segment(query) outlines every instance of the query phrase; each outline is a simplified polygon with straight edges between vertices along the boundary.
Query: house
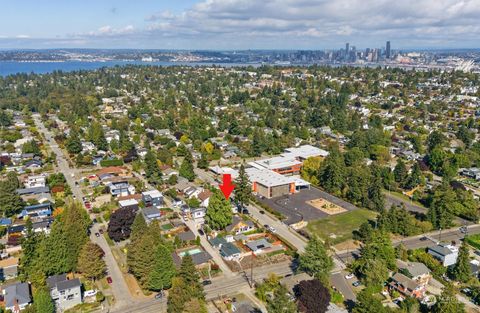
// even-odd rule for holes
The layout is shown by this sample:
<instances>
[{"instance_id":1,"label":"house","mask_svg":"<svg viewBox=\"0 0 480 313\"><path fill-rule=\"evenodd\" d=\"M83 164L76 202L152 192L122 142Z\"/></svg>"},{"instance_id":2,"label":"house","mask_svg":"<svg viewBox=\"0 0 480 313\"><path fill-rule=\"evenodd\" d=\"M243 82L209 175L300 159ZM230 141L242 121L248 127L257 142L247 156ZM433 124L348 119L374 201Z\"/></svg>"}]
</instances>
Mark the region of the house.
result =
<instances>
[{"instance_id":1,"label":"house","mask_svg":"<svg viewBox=\"0 0 480 313\"><path fill-rule=\"evenodd\" d=\"M109 187L110 192L112 196L123 196L130 195L135 193L135 187L130 185L126 179L118 179L120 180L111 181L106 183L106 186Z\"/></svg>"},{"instance_id":2,"label":"house","mask_svg":"<svg viewBox=\"0 0 480 313\"><path fill-rule=\"evenodd\" d=\"M177 234L177 236L180 240L185 241L192 241L196 239L195 235L189 228L187 231Z\"/></svg>"},{"instance_id":3,"label":"house","mask_svg":"<svg viewBox=\"0 0 480 313\"><path fill-rule=\"evenodd\" d=\"M234 245L235 244L228 242L226 242L222 244L220 248L220 255L225 259L230 261L236 259L237 259L241 256L241 252L239 248Z\"/></svg>"},{"instance_id":4,"label":"house","mask_svg":"<svg viewBox=\"0 0 480 313\"><path fill-rule=\"evenodd\" d=\"M425 294L426 289L426 285L417 282L403 274L399 273L395 273L391 278L389 285L390 288L396 290L405 296L409 296L417 298L423 298Z\"/></svg>"},{"instance_id":5,"label":"house","mask_svg":"<svg viewBox=\"0 0 480 313\"><path fill-rule=\"evenodd\" d=\"M49 193L50 191L48 187L44 186L39 186L41 187L37 187L21 188L16 190L17 193L21 196L26 196L40 194L45 193Z\"/></svg>"},{"instance_id":6,"label":"house","mask_svg":"<svg viewBox=\"0 0 480 313\"><path fill-rule=\"evenodd\" d=\"M452 265L456 263L458 255L458 247L452 245L442 244L438 244L438 245L431 247L429 247L427 252L442 263L442 265L447 267Z\"/></svg>"},{"instance_id":7,"label":"house","mask_svg":"<svg viewBox=\"0 0 480 313\"><path fill-rule=\"evenodd\" d=\"M229 233L233 233L236 235L254 230L255 226L253 222L249 220L244 220L239 217L235 215L232 219L232 223L231 224L227 226L225 230Z\"/></svg>"},{"instance_id":8,"label":"house","mask_svg":"<svg viewBox=\"0 0 480 313\"><path fill-rule=\"evenodd\" d=\"M39 160L29 160L24 164L24 168L32 170L40 169L42 166L42 162Z\"/></svg>"},{"instance_id":9,"label":"house","mask_svg":"<svg viewBox=\"0 0 480 313\"><path fill-rule=\"evenodd\" d=\"M191 186L183 190L183 195L184 194L186 198L191 199L189 198L197 197L201 192L202 191L198 188Z\"/></svg>"},{"instance_id":10,"label":"house","mask_svg":"<svg viewBox=\"0 0 480 313\"><path fill-rule=\"evenodd\" d=\"M475 179L476 180L480 180L480 168L465 168L460 170L461 175L471 178Z\"/></svg>"},{"instance_id":11,"label":"house","mask_svg":"<svg viewBox=\"0 0 480 313\"><path fill-rule=\"evenodd\" d=\"M162 215L160 210L156 207L146 207L141 210L146 222L149 223L155 220L156 220L160 219Z\"/></svg>"},{"instance_id":12,"label":"house","mask_svg":"<svg viewBox=\"0 0 480 313\"><path fill-rule=\"evenodd\" d=\"M397 260L396 262L398 270L409 277L413 280L423 285L427 285L431 278L431 272L428 267L424 264L419 262L406 262L401 260Z\"/></svg>"},{"instance_id":13,"label":"house","mask_svg":"<svg viewBox=\"0 0 480 313\"><path fill-rule=\"evenodd\" d=\"M18 274L18 263L19 259L14 257L10 257L2 260L0 260L0 280L3 281L11 279L16 278Z\"/></svg>"},{"instance_id":14,"label":"house","mask_svg":"<svg viewBox=\"0 0 480 313\"><path fill-rule=\"evenodd\" d=\"M49 288L51 297L54 301L57 308L58 309L63 311L82 303L81 283L78 278L69 280L65 274L51 276L46 279L46 283Z\"/></svg>"},{"instance_id":15,"label":"house","mask_svg":"<svg viewBox=\"0 0 480 313\"><path fill-rule=\"evenodd\" d=\"M200 205L204 207L208 207L210 198L213 194L210 190L206 189L199 193L197 197L200 202Z\"/></svg>"},{"instance_id":16,"label":"house","mask_svg":"<svg viewBox=\"0 0 480 313\"><path fill-rule=\"evenodd\" d=\"M45 187L46 185L46 179L45 175L37 175L33 176L28 176L26 180L23 183L25 187L26 188Z\"/></svg>"},{"instance_id":17,"label":"house","mask_svg":"<svg viewBox=\"0 0 480 313\"><path fill-rule=\"evenodd\" d=\"M138 210L139 206L139 204L137 200L133 199L129 199L125 200L122 200L118 201L120 210L121 209L124 208L126 208L134 210Z\"/></svg>"},{"instance_id":18,"label":"house","mask_svg":"<svg viewBox=\"0 0 480 313\"><path fill-rule=\"evenodd\" d=\"M212 247L220 249L218 248L220 248L225 244L228 242L223 237L217 236L217 237L209 239L209 242Z\"/></svg>"},{"instance_id":19,"label":"house","mask_svg":"<svg viewBox=\"0 0 480 313\"><path fill-rule=\"evenodd\" d=\"M273 246L264 238L262 238L257 240L251 241L246 243L246 246L256 255L263 253L266 250L271 248Z\"/></svg>"},{"instance_id":20,"label":"house","mask_svg":"<svg viewBox=\"0 0 480 313\"><path fill-rule=\"evenodd\" d=\"M150 190L148 191L142 192L142 199L145 205L145 207L155 206L156 207L161 207L164 203L163 198L163 194L159 191L155 189L154 190Z\"/></svg>"},{"instance_id":21,"label":"house","mask_svg":"<svg viewBox=\"0 0 480 313\"><path fill-rule=\"evenodd\" d=\"M51 216L53 208L52 204L49 202L44 202L46 203L35 204L37 205L32 205L24 207L24 208L19 215L19 218L24 218L28 216L32 218L42 218L46 217Z\"/></svg>"},{"instance_id":22,"label":"house","mask_svg":"<svg viewBox=\"0 0 480 313\"><path fill-rule=\"evenodd\" d=\"M197 266L201 266L208 263L212 258L212 257L209 253L198 248L195 248L195 249L187 251L181 251L183 252L178 251L172 253L173 260L178 269L181 265L182 259L187 253L192 257L193 263Z\"/></svg>"},{"instance_id":23,"label":"house","mask_svg":"<svg viewBox=\"0 0 480 313\"><path fill-rule=\"evenodd\" d=\"M206 208L204 207L198 207L200 208L191 209L190 211L191 217L195 220L200 220L204 218L206 214Z\"/></svg>"},{"instance_id":24,"label":"house","mask_svg":"<svg viewBox=\"0 0 480 313\"><path fill-rule=\"evenodd\" d=\"M30 290L30 287L28 283L24 282L25 283L17 283L7 286L3 288L3 292L5 305L5 309L10 311L14 313L18 313L25 308L32 302Z\"/></svg>"}]
</instances>

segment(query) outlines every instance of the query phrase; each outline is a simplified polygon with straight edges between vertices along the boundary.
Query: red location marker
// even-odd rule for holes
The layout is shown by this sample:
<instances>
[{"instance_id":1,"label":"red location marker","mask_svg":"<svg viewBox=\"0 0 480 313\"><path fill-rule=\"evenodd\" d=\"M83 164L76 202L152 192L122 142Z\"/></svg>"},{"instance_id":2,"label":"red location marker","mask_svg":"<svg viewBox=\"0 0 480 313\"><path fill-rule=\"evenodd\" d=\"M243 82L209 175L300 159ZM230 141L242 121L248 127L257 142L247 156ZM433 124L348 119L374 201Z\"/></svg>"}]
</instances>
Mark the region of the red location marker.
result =
<instances>
[{"instance_id":1,"label":"red location marker","mask_svg":"<svg viewBox=\"0 0 480 313\"><path fill-rule=\"evenodd\" d=\"M219 187L222 192L227 200L228 200L231 194L235 187L235 185L231 183L231 174L223 174L223 184L221 185L219 185Z\"/></svg>"}]
</instances>

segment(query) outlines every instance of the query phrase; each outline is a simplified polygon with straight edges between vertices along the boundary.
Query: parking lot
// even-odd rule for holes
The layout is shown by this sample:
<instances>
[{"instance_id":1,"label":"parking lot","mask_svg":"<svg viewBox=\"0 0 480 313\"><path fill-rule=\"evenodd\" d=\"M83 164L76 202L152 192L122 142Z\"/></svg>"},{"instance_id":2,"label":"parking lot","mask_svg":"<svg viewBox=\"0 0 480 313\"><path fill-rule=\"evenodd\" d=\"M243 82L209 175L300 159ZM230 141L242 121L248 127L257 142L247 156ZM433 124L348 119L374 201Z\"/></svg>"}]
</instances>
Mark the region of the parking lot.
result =
<instances>
[{"instance_id":1,"label":"parking lot","mask_svg":"<svg viewBox=\"0 0 480 313\"><path fill-rule=\"evenodd\" d=\"M297 223L303 220L308 221L320 219L330 215L314 207L307 203L308 201L322 198L349 211L357 209L357 207L341 199L331 195L323 191L313 187L310 189L305 189L291 195L287 195L269 199L259 199L262 203L283 214L286 218L285 223L289 225Z\"/></svg>"}]
</instances>

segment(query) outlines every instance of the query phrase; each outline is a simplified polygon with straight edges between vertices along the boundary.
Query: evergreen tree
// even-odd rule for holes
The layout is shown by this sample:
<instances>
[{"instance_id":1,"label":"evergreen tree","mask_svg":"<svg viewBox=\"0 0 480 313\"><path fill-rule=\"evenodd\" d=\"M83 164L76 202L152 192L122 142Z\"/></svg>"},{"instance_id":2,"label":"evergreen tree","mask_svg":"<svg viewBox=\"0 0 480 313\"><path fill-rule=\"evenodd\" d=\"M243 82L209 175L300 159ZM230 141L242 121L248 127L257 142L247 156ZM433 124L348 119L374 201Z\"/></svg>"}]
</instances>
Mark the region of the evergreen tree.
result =
<instances>
[{"instance_id":1,"label":"evergreen tree","mask_svg":"<svg viewBox=\"0 0 480 313\"><path fill-rule=\"evenodd\" d=\"M405 188L408 189L412 189L418 186L422 181L422 175L420 167L418 163L415 163L412 168L411 174L409 176L405 184Z\"/></svg>"},{"instance_id":2,"label":"evergreen tree","mask_svg":"<svg viewBox=\"0 0 480 313\"><path fill-rule=\"evenodd\" d=\"M130 239L132 243L134 243L138 240L142 238L148 230L148 226L144 218L143 214L136 214L135 218L131 227L131 232Z\"/></svg>"},{"instance_id":3,"label":"evergreen tree","mask_svg":"<svg viewBox=\"0 0 480 313\"><path fill-rule=\"evenodd\" d=\"M108 143L105 137L105 135L102 127L100 123L94 121L91 125L89 129L88 136L89 134L89 140L93 142L93 144L98 148L96 149L107 151L108 149Z\"/></svg>"},{"instance_id":4,"label":"evergreen tree","mask_svg":"<svg viewBox=\"0 0 480 313\"><path fill-rule=\"evenodd\" d=\"M393 172L395 180L400 186L404 186L405 183L408 176L408 172L405 164L403 160L399 158Z\"/></svg>"},{"instance_id":5,"label":"evergreen tree","mask_svg":"<svg viewBox=\"0 0 480 313\"><path fill-rule=\"evenodd\" d=\"M172 284L172 279L175 275L176 270L170 250L164 245L160 244L155 252L155 263L149 278L149 289L152 290L158 291L162 289L169 289Z\"/></svg>"},{"instance_id":6,"label":"evergreen tree","mask_svg":"<svg viewBox=\"0 0 480 313\"><path fill-rule=\"evenodd\" d=\"M197 164L197 167L203 169L208 169L209 164L208 157L206 153L202 152L201 155L201 157Z\"/></svg>"},{"instance_id":7,"label":"evergreen tree","mask_svg":"<svg viewBox=\"0 0 480 313\"><path fill-rule=\"evenodd\" d=\"M295 303L296 302L291 301L288 295L288 291L284 285L280 285L279 287L275 289L273 298L267 298L267 309L268 313L296 313L297 309Z\"/></svg>"},{"instance_id":8,"label":"evergreen tree","mask_svg":"<svg viewBox=\"0 0 480 313\"><path fill-rule=\"evenodd\" d=\"M128 246L127 261L128 268L137 279L142 287L147 288L149 287L150 276L154 267L156 254L152 250L154 251L159 243L151 231L149 228L146 233L142 236L138 238Z\"/></svg>"},{"instance_id":9,"label":"evergreen tree","mask_svg":"<svg viewBox=\"0 0 480 313\"><path fill-rule=\"evenodd\" d=\"M174 277L172 280L172 287L169 292L168 300L167 305L167 313L182 313L185 307L187 302L190 301L191 297L188 290L188 286L181 277Z\"/></svg>"},{"instance_id":10,"label":"evergreen tree","mask_svg":"<svg viewBox=\"0 0 480 313\"><path fill-rule=\"evenodd\" d=\"M303 270L312 276L321 280L322 281L327 281L330 270L333 268L333 262L332 258L328 254L326 249L323 243L317 237L313 237L307 244L305 251L299 258L299 266L301 270Z\"/></svg>"},{"instance_id":11,"label":"evergreen tree","mask_svg":"<svg viewBox=\"0 0 480 313\"><path fill-rule=\"evenodd\" d=\"M161 183L162 179L161 180L162 175L161 171L158 165L156 155L150 150L146 153L145 158L145 173L147 178L149 182L153 184L157 184Z\"/></svg>"},{"instance_id":12,"label":"evergreen tree","mask_svg":"<svg viewBox=\"0 0 480 313\"><path fill-rule=\"evenodd\" d=\"M202 285L200 281L200 276L196 268L192 258L189 254L188 254L183 257L181 265L178 274L182 279L185 283L187 287L187 294L192 298L204 299L205 297Z\"/></svg>"},{"instance_id":13,"label":"evergreen tree","mask_svg":"<svg viewBox=\"0 0 480 313\"><path fill-rule=\"evenodd\" d=\"M387 310L378 298L373 296L368 288L366 288L359 293L352 312L355 313L383 313L387 312Z\"/></svg>"},{"instance_id":14,"label":"evergreen tree","mask_svg":"<svg viewBox=\"0 0 480 313\"><path fill-rule=\"evenodd\" d=\"M195 179L196 175L194 171L193 160L192 154L188 150L179 170L179 175L189 180L189 181L193 181Z\"/></svg>"},{"instance_id":15,"label":"evergreen tree","mask_svg":"<svg viewBox=\"0 0 480 313\"><path fill-rule=\"evenodd\" d=\"M28 153L32 153L36 155L41 155L41 152L39 147L36 141L35 140L31 140L22 145L22 153L26 154Z\"/></svg>"},{"instance_id":16,"label":"evergreen tree","mask_svg":"<svg viewBox=\"0 0 480 313\"><path fill-rule=\"evenodd\" d=\"M472 277L470 267L470 263L469 250L464 240L459 250L459 252L456 263L455 264L452 269L452 274L455 279L456 280L464 283L466 282Z\"/></svg>"},{"instance_id":17,"label":"evergreen tree","mask_svg":"<svg viewBox=\"0 0 480 313\"><path fill-rule=\"evenodd\" d=\"M81 152L82 150L82 145L79 136L78 132L74 129L72 128L67 139L65 143L65 146L67 150L70 154L76 154Z\"/></svg>"},{"instance_id":18,"label":"evergreen tree","mask_svg":"<svg viewBox=\"0 0 480 313\"><path fill-rule=\"evenodd\" d=\"M334 194L339 195L342 193L343 188L345 184L345 164L342 156L338 148L335 148L330 151L330 153L321 165L319 173L319 182L322 187L327 191Z\"/></svg>"},{"instance_id":19,"label":"evergreen tree","mask_svg":"<svg viewBox=\"0 0 480 313\"><path fill-rule=\"evenodd\" d=\"M36 290L33 299L35 311L37 313L55 313L55 306L53 301L50 295L49 291L44 288L39 288L41 289Z\"/></svg>"},{"instance_id":20,"label":"evergreen tree","mask_svg":"<svg viewBox=\"0 0 480 313\"><path fill-rule=\"evenodd\" d=\"M385 205L385 196L382 191L382 181L381 177L375 176L373 176L372 180L369 185L367 190L368 196L367 203L367 207L378 212L384 209Z\"/></svg>"},{"instance_id":21,"label":"evergreen tree","mask_svg":"<svg viewBox=\"0 0 480 313\"><path fill-rule=\"evenodd\" d=\"M222 193L217 190L210 198L209 203L207 210L205 219L209 226L213 229L218 230L222 230L232 222L232 212L231 205L228 200L226 200Z\"/></svg>"},{"instance_id":22,"label":"evergreen tree","mask_svg":"<svg viewBox=\"0 0 480 313\"><path fill-rule=\"evenodd\" d=\"M250 202L252 190L250 184L248 177L246 174L244 164L242 163L239 170L239 174L235 182L235 200L243 207L249 203Z\"/></svg>"},{"instance_id":23,"label":"evergreen tree","mask_svg":"<svg viewBox=\"0 0 480 313\"><path fill-rule=\"evenodd\" d=\"M92 242L88 241L83 247L79 254L78 263L78 271L82 273L84 277L93 280L103 277L106 272L107 267L103 258L105 252L97 245Z\"/></svg>"}]
</instances>

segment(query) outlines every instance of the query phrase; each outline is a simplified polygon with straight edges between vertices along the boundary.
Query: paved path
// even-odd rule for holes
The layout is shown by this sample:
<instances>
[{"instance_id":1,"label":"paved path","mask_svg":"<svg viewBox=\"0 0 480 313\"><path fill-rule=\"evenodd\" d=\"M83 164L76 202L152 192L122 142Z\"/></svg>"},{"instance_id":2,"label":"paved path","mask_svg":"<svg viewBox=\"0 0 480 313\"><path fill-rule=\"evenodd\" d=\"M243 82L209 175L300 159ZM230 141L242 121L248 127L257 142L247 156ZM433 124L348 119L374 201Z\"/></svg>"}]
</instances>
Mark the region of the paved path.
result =
<instances>
[{"instance_id":1,"label":"paved path","mask_svg":"<svg viewBox=\"0 0 480 313\"><path fill-rule=\"evenodd\" d=\"M92 225L90 240L99 245L104 250L105 254L104 259L107 265L108 275L112 277L111 289L115 299L114 308L122 308L136 302L136 301L131 295L118 265L112 254L111 250L103 236L97 237L94 235L98 230L99 225ZM51 132L45 128L38 114L34 114L33 117L38 130L43 134L48 144L56 156L57 163L57 167L56 171L64 174L67 182L71 189L73 194L78 201L82 201L83 194L79 186L75 184L75 179L71 174L75 174L76 170L71 168L64 156L63 152L55 141Z\"/></svg>"}]
</instances>

